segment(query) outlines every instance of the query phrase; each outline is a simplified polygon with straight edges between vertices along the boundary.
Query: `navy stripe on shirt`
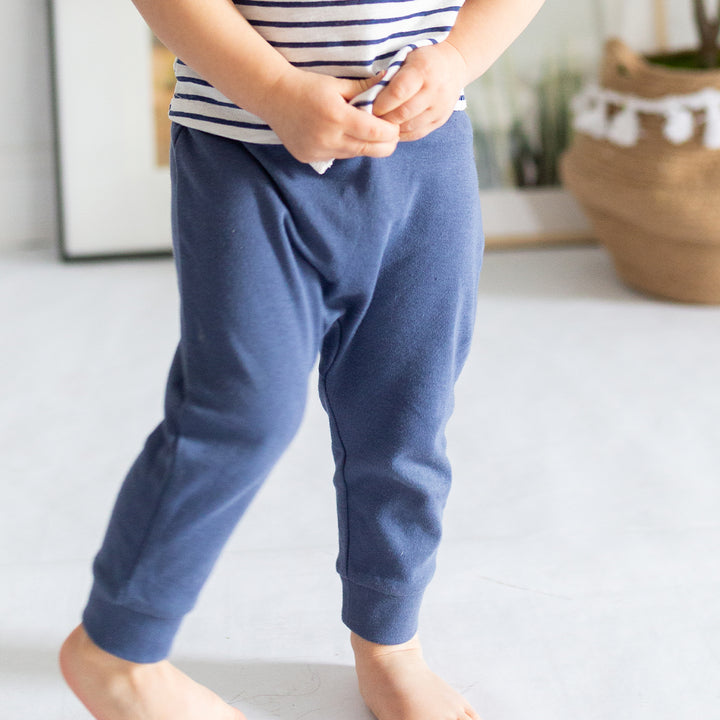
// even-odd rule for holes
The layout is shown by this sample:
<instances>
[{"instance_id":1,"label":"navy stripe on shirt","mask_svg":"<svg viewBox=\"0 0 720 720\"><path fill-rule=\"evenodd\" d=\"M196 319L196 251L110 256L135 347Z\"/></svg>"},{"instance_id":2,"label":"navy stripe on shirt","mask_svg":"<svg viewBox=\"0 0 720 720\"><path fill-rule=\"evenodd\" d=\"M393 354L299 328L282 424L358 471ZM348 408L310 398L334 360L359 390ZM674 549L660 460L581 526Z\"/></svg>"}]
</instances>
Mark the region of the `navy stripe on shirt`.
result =
<instances>
[{"instance_id":1,"label":"navy stripe on shirt","mask_svg":"<svg viewBox=\"0 0 720 720\"><path fill-rule=\"evenodd\" d=\"M171 109L169 113L170 117L189 118L199 120L206 122L251 129L271 131L271 127L266 124L241 121L236 121L197 113L193 113L181 111L176 111Z\"/></svg>"},{"instance_id":2,"label":"navy stripe on shirt","mask_svg":"<svg viewBox=\"0 0 720 720\"><path fill-rule=\"evenodd\" d=\"M417 36L432 32L449 32L453 26L440 26L438 27L424 28L408 31L394 33L382 38L377 39L344 41L324 42L289 42L269 41L270 46L281 48L320 48L343 47L357 47L377 45L395 39Z\"/></svg>"},{"instance_id":3,"label":"navy stripe on shirt","mask_svg":"<svg viewBox=\"0 0 720 720\"><path fill-rule=\"evenodd\" d=\"M459 11L460 6L448 6L446 7L423 11L403 16L382 18L318 21L295 22L291 21L249 20L248 22L255 27L293 28L347 27L352 26L375 25L399 22L418 17L425 17L441 13Z\"/></svg>"}]
</instances>

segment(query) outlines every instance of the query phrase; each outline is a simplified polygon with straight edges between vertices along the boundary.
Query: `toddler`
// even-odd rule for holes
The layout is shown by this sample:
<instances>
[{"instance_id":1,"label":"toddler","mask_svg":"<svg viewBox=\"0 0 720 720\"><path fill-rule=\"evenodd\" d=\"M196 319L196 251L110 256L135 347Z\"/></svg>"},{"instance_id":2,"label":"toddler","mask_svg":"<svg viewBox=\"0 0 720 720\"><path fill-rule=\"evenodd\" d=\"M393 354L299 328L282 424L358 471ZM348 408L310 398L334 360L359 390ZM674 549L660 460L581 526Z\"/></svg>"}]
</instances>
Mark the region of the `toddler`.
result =
<instances>
[{"instance_id":1,"label":"toddler","mask_svg":"<svg viewBox=\"0 0 720 720\"><path fill-rule=\"evenodd\" d=\"M171 153L173 247L181 302L181 335L167 381L164 415L127 474L94 566L94 584L81 622L61 647L60 666L70 687L97 720L243 720L243 714L174 668L166 659L182 618L192 607L222 547L261 484L294 435L303 414L308 376L319 355L319 392L330 421L339 525L338 569L343 589L342 619L349 628L361 695L378 720L478 720L472 706L425 665L416 630L422 595L432 575L450 477L443 432L452 410L454 385L469 350L483 245L470 125L464 111L463 87L485 71L538 12L540 0L374 0L138 0L135 4L155 33L177 55Z\"/></svg>"}]
</instances>

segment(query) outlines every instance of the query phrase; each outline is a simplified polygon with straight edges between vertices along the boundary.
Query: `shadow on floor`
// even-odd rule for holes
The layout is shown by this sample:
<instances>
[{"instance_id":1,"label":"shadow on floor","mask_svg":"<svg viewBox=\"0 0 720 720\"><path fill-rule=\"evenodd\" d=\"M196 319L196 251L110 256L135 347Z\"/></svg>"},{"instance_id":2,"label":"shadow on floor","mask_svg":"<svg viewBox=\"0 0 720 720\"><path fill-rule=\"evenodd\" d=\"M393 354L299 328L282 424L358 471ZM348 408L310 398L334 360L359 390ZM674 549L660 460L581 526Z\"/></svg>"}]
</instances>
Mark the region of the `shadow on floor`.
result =
<instances>
[{"instance_id":1,"label":"shadow on floor","mask_svg":"<svg viewBox=\"0 0 720 720\"><path fill-rule=\"evenodd\" d=\"M353 666L327 664L292 662L276 662L259 660L217 661L181 658L172 658L177 667L197 681L210 688L253 720L306 720L371 720L372 716L365 707L359 694ZM0 677L11 683L13 678L34 682L51 679L61 682L57 659L57 650L35 647L10 646L2 644L0 648Z\"/></svg>"},{"instance_id":2,"label":"shadow on floor","mask_svg":"<svg viewBox=\"0 0 720 720\"><path fill-rule=\"evenodd\" d=\"M354 668L350 666L312 663L272 662L254 660L220 663L193 660L177 659L176 665L199 682L211 688L227 701L254 720L263 720L267 718L279 718L283 720L297 720L310 718L314 720L370 720L372 716L364 705L358 691Z\"/></svg>"}]
</instances>

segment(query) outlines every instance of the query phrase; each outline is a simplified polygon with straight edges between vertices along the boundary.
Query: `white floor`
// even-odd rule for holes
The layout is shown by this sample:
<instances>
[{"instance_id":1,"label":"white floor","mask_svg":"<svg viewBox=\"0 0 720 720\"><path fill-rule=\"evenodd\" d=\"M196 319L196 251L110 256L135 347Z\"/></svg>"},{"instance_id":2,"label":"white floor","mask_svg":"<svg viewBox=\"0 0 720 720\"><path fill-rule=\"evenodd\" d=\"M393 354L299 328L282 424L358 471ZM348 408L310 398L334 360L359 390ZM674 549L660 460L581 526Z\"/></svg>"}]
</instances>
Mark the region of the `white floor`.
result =
<instances>
[{"instance_id":1,"label":"white floor","mask_svg":"<svg viewBox=\"0 0 720 720\"><path fill-rule=\"evenodd\" d=\"M456 482L446 516L446 536L422 615L422 633L430 662L472 701L485 720L715 720L720 711L720 308L683 306L644 298L621 286L601 248L577 247L488 253L481 283L475 345L458 389L456 414L447 433ZM88 715L62 684L53 659L62 637L77 622L90 582L89 569L118 485L149 430L160 419L163 385L178 332L175 282L171 259L61 265L48 250L25 250L0 256L0 571L0 720L80 720ZM314 393L301 431L237 531L175 645L174 660L244 710L250 720L368 720L355 689L346 631L338 620L340 593L334 570L336 541L327 422Z\"/></svg>"}]
</instances>

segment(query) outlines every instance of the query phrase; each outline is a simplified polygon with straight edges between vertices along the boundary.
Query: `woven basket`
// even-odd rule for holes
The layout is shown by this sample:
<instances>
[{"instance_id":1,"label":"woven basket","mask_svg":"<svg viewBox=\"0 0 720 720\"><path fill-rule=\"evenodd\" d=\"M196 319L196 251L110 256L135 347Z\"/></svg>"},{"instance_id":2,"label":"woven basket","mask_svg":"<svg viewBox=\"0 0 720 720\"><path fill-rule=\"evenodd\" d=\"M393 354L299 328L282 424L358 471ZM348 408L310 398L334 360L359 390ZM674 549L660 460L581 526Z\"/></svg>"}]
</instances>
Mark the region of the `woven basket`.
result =
<instances>
[{"instance_id":1,"label":"woven basket","mask_svg":"<svg viewBox=\"0 0 720 720\"><path fill-rule=\"evenodd\" d=\"M572 145L561 159L561 177L567 188L576 196L591 221L597 238L609 250L619 275L629 285L652 294L689 302L720 303L720 149L710 149L703 134L708 113L693 112L692 118L686 113L688 140L677 145L667 139L668 118L656 113L645 113L637 112L636 143L622 146L598 135L576 132ZM709 88L720 90L720 70L675 70L650 64L619 41L611 40L606 44L600 83L602 91L652 100L676 96L686 97ZM608 107L608 122L624 110L620 105Z\"/></svg>"}]
</instances>

